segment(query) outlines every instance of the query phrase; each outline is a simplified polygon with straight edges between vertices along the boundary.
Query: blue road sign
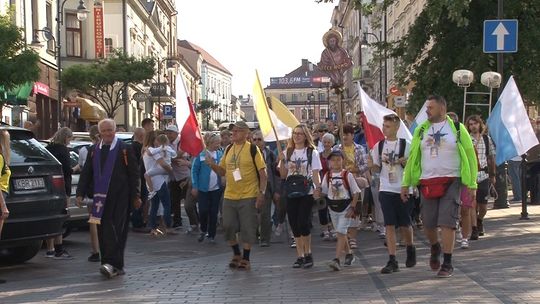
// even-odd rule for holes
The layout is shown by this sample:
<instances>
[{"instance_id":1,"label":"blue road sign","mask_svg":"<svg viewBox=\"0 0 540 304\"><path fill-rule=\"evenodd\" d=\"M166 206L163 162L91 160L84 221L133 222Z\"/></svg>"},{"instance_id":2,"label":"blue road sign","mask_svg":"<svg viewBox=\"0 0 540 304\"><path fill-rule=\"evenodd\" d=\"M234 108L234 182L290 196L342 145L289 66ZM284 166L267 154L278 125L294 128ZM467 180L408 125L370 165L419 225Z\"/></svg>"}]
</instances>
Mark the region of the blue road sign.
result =
<instances>
[{"instance_id":1,"label":"blue road sign","mask_svg":"<svg viewBox=\"0 0 540 304\"><path fill-rule=\"evenodd\" d=\"M337 119L337 114L336 112L332 112L330 116L330 119L334 121L338 120Z\"/></svg>"},{"instance_id":2,"label":"blue road sign","mask_svg":"<svg viewBox=\"0 0 540 304\"><path fill-rule=\"evenodd\" d=\"M175 109L176 108L171 105L163 105L163 118L166 119L173 119L176 111Z\"/></svg>"},{"instance_id":3,"label":"blue road sign","mask_svg":"<svg viewBox=\"0 0 540 304\"><path fill-rule=\"evenodd\" d=\"M518 20L484 20L483 45L483 49L484 53L514 53L518 51Z\"/></svg>"}]
</instances>

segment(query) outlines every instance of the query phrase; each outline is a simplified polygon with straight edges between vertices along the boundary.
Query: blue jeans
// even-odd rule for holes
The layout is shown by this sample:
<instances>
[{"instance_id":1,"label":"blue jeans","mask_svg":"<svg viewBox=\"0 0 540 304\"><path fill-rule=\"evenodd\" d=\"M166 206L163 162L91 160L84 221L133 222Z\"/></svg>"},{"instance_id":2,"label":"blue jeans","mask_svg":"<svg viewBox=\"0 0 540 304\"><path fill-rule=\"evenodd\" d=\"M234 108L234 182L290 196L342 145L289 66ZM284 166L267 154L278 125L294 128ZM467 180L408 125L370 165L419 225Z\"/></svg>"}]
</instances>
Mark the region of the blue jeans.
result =
<instances>
[{"instance_id":1,"label":"blue jeans","mask_svg":"<svg viewBox=\"0 0 540 304\"><path fill-rule=\"evenodd\" d=\"M509 161L508 164L508 173L512 184L513 200L516 201L522 201L521 175L521 161Z\"/></svg>"},{"instance_id":2,"label":"blue jeans","mask_svg":"<svg viewBox=\"0 0 540 304\"><path fill-rule=\"evenodd\" d=\"M166 226L169 228L172 226L171 211L171 202L169 190L166 181L161 186L161 187L157 192L152 199L152 203L150 213L150 227L153 229L158 226L156 222L157 216L157 212L159 207L160 201L163 206L163 218Z\"/></svg>"},{"instance_id":3,"label":"blue jeans","mask_svg":"<svg viewBox=\"0 0 540 304\"><path fill-rule=\"evenodd\" d=\"M219 206L222 194L222 189L211 191L208 192L200 191L198 193L199 216L200 228L202 232L207 232L209 238L214 238L216 234L217 224L217 219L219 208Z\"/></svg>"}]
</instances>

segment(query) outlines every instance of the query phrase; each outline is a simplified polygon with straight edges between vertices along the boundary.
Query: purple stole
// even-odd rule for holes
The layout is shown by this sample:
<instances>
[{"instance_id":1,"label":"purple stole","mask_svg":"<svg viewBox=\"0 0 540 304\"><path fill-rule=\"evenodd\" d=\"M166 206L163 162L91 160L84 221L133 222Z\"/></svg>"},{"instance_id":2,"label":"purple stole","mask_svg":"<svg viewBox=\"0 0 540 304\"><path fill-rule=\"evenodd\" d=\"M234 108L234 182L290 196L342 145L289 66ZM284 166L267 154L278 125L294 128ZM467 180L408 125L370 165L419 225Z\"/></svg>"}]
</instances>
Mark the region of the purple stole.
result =
<instances>
[{"instance_id":1,"label":"purple stole","mask_svg":"<svg viewBox=\"0 0 540 304\"><path fill-rule=\"evenodd\" d=\"M113 170L118 153L121 144L121 140L117 140L114 149L110 150L107 156L103 170L101 164L101 149L99 144L95 145L93 160L93 167L94 193L92 210L88 223L101 224L101 220L105 206L109 186Z\"/></svg>"}]
</instances>

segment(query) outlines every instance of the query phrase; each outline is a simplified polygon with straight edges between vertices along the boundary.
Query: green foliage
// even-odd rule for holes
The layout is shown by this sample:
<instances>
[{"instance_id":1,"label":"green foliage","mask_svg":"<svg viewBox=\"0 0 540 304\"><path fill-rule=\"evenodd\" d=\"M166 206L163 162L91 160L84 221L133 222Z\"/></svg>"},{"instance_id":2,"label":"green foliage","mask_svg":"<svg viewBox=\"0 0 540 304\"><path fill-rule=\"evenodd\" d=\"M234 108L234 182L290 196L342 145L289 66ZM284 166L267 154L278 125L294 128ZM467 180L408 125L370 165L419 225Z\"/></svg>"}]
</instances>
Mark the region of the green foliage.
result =
<instances>
[{"instance_id":1,"label":"green foliage","mask_svg":"<svg viewBox=\"0 0 540 304\"><path fill-rule=\"evenodd\" d=\"M156 71L155 67L156 61L152 58L137 58L123 54L121 51L115 51L112 57L102 61L95 62L91 64L80 64L71 66L62 72L62 78L63 86L68 89L75 89L90 97L104 107L109 118L114 118L117 111L123 103L122 95L129 85L141 83L145 80L152 78Z\"/></svg>"},{"instance_id":2,"label":"green foliage","mask_svg":"<svg viewBox=\"0 0 540 304\"><path fill-rule=\"evenodd\" d=\"M13 24L9 15L0 15L0 72L0 85L6 89L10 89L17 86L25 83L29 81L34 81L38 80L40 71L38 64L39 60L39 56L35 51L28 49L23 38L22 32L20 28Z\"/></svg>"},{"instance_id":3,"label":"green foliage","mask_svg":"<svg viewBox=\"0 0 540 304\"><path fill-rule=\"evenodd\" d=\"M484 54L482 49L483 21L489 19L497 19L497 0L428 0L425 8L404 38L390 47L389 56L396 58L396 77L401 86L405 86L412 82L416 83L412 93L410 107L412 112L419 109L429 94L437 94L445 96L449 104L449 110L454 111L461 115L463 104L463 90L455 85L451 78L454 71L460 69L472 70L476 79L469 90L487 92L487 88L480 84L480 75L487 71L496 71L496 54ZM518 53L504 55L504 72L503 77L505 81L513 74L525 100L536 104L540 98L540 53L540 21L538 17L540 12L540 1L534 0L505 1L504 15L505 19L519 19L519 27ZM468 115L473 112L468 110Z\"/></svg>"},{"instance_id":4,"label":"green foliage","mask_svg":"<svg viewBox=\"0 0 540 304\"><path fill-rule=\"evenodd\" d=\"M207 130L210 130L210 120L212 111L216 110L217 109L219 105L213 101L207 99L203 99L197 104L196 111L201 113L202 114L203 122L203 128ZM206 121L206 124L204 124L204 121Z\"/></svg>"}]
</instances>

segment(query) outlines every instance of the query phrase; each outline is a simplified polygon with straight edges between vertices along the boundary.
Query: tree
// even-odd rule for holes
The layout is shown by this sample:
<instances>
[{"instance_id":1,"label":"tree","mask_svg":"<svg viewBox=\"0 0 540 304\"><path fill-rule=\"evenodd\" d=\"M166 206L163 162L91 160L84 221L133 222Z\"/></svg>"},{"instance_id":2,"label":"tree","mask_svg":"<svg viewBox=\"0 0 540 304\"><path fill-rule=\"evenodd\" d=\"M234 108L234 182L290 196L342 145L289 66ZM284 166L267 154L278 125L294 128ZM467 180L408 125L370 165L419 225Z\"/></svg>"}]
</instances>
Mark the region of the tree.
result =
<instances>
[{"instance_id":1,"label":"tree","mask_svg":"<svg viewBox=\"0 0 540 304\"><path fill-rule=\"evenodd\" d=\"M39 66L39 55L34 51L28 48L23 38L22 30L12 23L10 15L0 15L0 72L0 86L7 90L30 81L34 81L38 80L40 71Z\"/></svg>"},{"instance_id":2,"label":"tree","mask_svg":"<svg viewBox=\"0 0 540 304\"><path fill-rule=\"evenodd\" d=\"M137 58L124 54L120 51L115 51L113 56L103 61L99 61L89 64L80 64L71 66L64 71L62 75L62 82L64 86L69 89L75 89L88 96L104 108L109 118L114 118L118 109L122 106L123 102L122 96L130 84L137 84L152 78L156 71L155 66L156 61L152 58Z\"/></svg>"},{"instance_id":3,"label":"tree","mask_svg":"<svg viewBox=\"0 0 540 304\"><path fill-rule=\"evenodd\" d=\"M210 126L209 122L211 117L211 112L217 109L218 105L211 100L206 99L202 99L197 105L197 106L196 110L202 114L202 118L206 120L206 124L205 129L210 130L209 126Z\"/></svg>"},{"instance_id":4,"label":"tree","mask_svg":"<svg viewBox=\"0 0 540 304\"><path fill-rule=\"evenodd\" d=\"M497 0L460 0L448 1L428 0L424 9L410 29L407 35L390 48L389 55L396 58L397 81L403 86L415 82L409 106L414 109L420 108L427 95L434 94L445 96L449 103L449 110L461 113L463 105L463 91L454 84L451 79L453 71L460 69L467 69L474 72L476 78L471 90L487 91L479 82L479 78L482 73L488 71L496 71L496 54L484 54L482 48L483 20L497 19ZM505 18L518 19L520 26L518 53L504 54L504 80L508 79L510 75L514 75L524 99L531 103L537 103L540 98L540 57L538 45L540 45L540 21L537 17L540 12L540 2L535 0L526 0L522 1L505 1Z\"/></svg>"}]
</instances>

